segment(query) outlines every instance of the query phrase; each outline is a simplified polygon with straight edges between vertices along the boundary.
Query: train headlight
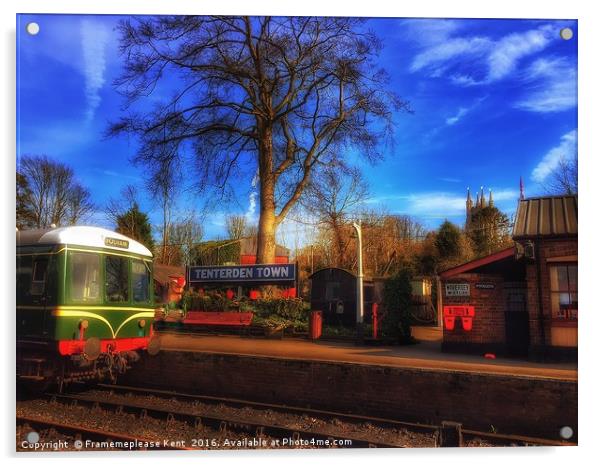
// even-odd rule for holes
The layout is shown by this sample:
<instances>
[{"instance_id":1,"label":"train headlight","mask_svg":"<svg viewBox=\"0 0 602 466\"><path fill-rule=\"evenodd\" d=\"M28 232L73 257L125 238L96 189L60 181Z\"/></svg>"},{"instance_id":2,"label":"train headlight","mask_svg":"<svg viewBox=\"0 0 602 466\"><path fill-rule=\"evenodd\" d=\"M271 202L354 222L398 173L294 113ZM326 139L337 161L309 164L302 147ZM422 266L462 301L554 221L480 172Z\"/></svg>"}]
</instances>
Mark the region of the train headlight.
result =
<instances>
[{"instance_id":1,"label":"train headlight","mask_svg":"<svg viewBox=\"0 0 602 466\"><path fill-rule=\"evenodd\" d=\"M138 323L138 324L140 328L144 328L146 325L146 321L144 320L140 320Z\"/></svg>"},{"instance_id":2,"label":"train headlight","mask_svg":"<svg viewBox=\"0 0 602 466\"><path fill-rule=\"evenodd\" d=\"M90 323L86 320L81 320L79 323L79 329L82 330L86 330L88 328L89 324Z\"/></svg>"}]
</instances>

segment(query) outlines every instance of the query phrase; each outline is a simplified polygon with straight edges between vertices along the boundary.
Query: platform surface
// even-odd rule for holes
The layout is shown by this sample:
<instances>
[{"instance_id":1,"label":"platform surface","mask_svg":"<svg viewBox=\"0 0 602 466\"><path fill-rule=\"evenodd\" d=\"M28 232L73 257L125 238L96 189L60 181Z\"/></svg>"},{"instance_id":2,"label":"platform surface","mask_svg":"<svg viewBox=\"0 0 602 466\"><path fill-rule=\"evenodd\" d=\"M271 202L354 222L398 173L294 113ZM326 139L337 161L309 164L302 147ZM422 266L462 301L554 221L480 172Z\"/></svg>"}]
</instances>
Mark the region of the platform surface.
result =
<instances>
[{"instance_id":1,"label":"platform surface","mask_svg":"<svg viewBox=\"0 0 602 466\"><path fill-rule=\"evenodd\" d=\"M356 346L352 343L329 341L312 341L300 339L290 339L274 340L233 336L198 335L167 333L161 333L162 350L187 351L248 355L292 359L330 361L374 365L468 372L538 377L569 380L577 380L577 363L539 363L516 359L499 358L492 360L476 355L441 353L439 341L421 341L418 345L402 346Z\"/></svg>"}]
</instances>

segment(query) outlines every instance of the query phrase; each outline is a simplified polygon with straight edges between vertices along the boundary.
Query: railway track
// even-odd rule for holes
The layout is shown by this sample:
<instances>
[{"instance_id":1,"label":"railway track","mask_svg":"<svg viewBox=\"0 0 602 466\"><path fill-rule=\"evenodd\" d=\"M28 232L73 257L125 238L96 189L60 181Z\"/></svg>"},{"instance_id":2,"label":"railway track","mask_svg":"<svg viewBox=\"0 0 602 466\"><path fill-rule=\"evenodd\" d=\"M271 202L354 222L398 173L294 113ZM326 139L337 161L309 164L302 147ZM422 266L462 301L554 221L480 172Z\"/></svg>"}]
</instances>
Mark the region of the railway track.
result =
<instances>
[{"instance_id":1,"label":"railway track","mask_svg":"<svg viewBox=\"0 0 602 466\"><path fill-rule=\"evenodd\" d=\"M327 420L337 417L340 421L358 424L368 423L389 429L404 429L414 432L436 435L440 431L441 426L436 425L403 421L315 409L249 401L229 398L181 393L173 391L117 385L99 384L100 388L122 394L143 394L166 398L173 398L188 401L196 401L209 404L221 404L237 408L243 408L248 407L284 413L295 413L301 415L310 415L318 419ZM557 446L575 446L576 443L565 441L519 435L503 434L462 428L463 439L468 441L479 439L485 440L499 446L510 445Z\"/></svg>"},{"instance_id":2,"label":"railway track","mask_svg":"<svg viewBox=\"0 0 602 466\"><path fill-rule=\"evenodd\" d=\"M183 422L196 428L208 427L223 435L229 432L247 435L259 438L266 437L287 440L291 446L341 446L355 448L399 448L403 445L371 440L347 435L341 436L314 430L287 427L287 426L271 423L251 421L247 419L225 416L200 415L181 410L159 408L146 403L121 400L110 400L105 397L82 394L50 394L49 397L52 402L59 402L73 406L86 406L92 409L105 409L119 414L124 413L133 414L143 419L149 417L163 420L168 423L176 421Z\"/></svg>"},{"instance_id":3,"label":"railway track","mask_svg":"<svg viewBox=\"0 0 602 466\"><path fill-rule=\"evenodd\" d=\"M467 429L462 428L459 438L450 440L442 426L399 421L395 420L312 409L226 398L190 394L136 387L100 384L97 388L112 394L148 396L214 405L222 405L240 409L248 408L285 414L294 414L327 421L334 419L351 424L358 425L368 424L385 429L404 430L433 437L434 441L432 446L462 446L471 442L484 442L489 445L500 446L542 446L577 445L571 442L518 435L511 435ZM396 443L369 440L358 436L339 436L319 431L295 428L269 423L251 421L237 417L193 414L189 412L160 408L146 404L121 400L113 402L105 397L71 393L48 395L56 401L81 403L117 411L133 413L143 417L150 416L168 421L178 420L194 426L203 425L222 432L229 431L259 436L263 435L280 438L288 437L294 439L311 438L332 443L333 439L338 442L351 441L353 447L399 448L404 446Z\"/></svg>"},{"instance_id":4,"label":"railway track","mask_svg":"<svg viewBox=\"0 0 602 466\"><path fill-rule=\"evenodd\" d=\"M159 449L167 449L158 440L111 431L97 429L93 429L69 423L48 420L36 417L17 415L16 419L17 425L27 426L37 433L46 433L53 431L73 439L73 449L78 450L87 450L100 449L105 450L107 445L112 449L120 450ZM168 449L188 450L189 448L180 447L170 448ZM66 447L70 446L67 442ZM25 451L29 448L23 448Z\"/></svg>"}]
</instances>

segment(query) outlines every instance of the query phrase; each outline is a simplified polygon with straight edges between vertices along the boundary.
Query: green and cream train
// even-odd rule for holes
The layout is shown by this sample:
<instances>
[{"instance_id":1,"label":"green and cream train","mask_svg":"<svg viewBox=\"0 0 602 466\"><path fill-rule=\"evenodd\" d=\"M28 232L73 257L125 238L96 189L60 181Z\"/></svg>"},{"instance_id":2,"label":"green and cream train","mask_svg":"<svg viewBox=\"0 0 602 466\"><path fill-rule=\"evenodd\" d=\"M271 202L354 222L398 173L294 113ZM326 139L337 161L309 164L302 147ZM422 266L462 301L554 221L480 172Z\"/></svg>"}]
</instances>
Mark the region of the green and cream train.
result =
<instances>
[{"instance_id":1,"label":"green and cream train","mask_svg":"<svg viewBox=\"0 0 602 466\"><path fill-rule=\"evenodd\" d=\"M17 376L19 381L39 386L76 381L114 378L116 374L125 371L144 351L155 355L159 350L159 340L153 336L154 304L152 269L152 254L145 246L123 235L97 227L72 226L50 229L17 231L16 274Z\"/></svg>"}]
</instances>

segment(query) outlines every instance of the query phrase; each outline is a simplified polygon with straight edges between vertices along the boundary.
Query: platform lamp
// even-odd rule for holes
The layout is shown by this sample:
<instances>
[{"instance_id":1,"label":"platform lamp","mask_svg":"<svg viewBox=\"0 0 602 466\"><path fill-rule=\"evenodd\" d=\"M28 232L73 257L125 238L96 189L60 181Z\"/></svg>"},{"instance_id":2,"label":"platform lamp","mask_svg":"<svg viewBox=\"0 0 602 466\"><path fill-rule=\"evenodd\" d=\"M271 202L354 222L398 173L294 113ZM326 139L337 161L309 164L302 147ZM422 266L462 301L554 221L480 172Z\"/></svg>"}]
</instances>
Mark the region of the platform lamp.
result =
<instances>
[{"instance_id":1,"label":"platform lamp","mask_svg":"<svg viewBox=\"0 0 602 466\"><path fill-rule=\"evenodd\" d=\"M363 308L364 295L363 288L363 264L362 241L361 219L352 224L356 232L357 244L357 252L358 256L357 261L358 265L356 291L356 333L357 343L359 344L363 343L363 319L364 315Z\"/></svg>"}]
</instances>

